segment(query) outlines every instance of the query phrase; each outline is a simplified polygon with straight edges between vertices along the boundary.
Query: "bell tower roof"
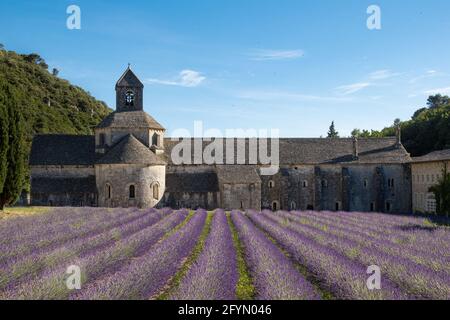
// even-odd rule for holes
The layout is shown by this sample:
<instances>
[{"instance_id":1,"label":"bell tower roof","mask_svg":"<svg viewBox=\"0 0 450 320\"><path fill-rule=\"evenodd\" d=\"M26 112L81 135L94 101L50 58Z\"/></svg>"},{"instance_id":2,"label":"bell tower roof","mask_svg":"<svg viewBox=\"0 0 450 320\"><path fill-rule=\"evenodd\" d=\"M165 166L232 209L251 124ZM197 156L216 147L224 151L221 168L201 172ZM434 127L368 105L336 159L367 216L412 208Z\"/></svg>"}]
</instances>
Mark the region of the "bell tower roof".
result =
<instances>
[{"instance_id":1,"label":"bell tower roof","mask_svg":"<svg viewBox=\"0 0 450 320\"><path fill-rule=\"evenodd\" d=\"M116 112L143 111L143 92L144 86L143 84L131 69L129 64L128 67L123 74L119 79L116 84L115 88L116 92Z\"/></svg>"},{"instance_id":2,"label":"bell tower roof","mask_svg":"<svg viewBox=\"0 0 450 320\"><path fill-rule=\"evenodd\" d=\"M127 68L125 71L119 79L116 84L116 89L119 87L132 87L143 88L144 86L143 84L131 69L129 64Z\"/></svg>"}]
</instances>

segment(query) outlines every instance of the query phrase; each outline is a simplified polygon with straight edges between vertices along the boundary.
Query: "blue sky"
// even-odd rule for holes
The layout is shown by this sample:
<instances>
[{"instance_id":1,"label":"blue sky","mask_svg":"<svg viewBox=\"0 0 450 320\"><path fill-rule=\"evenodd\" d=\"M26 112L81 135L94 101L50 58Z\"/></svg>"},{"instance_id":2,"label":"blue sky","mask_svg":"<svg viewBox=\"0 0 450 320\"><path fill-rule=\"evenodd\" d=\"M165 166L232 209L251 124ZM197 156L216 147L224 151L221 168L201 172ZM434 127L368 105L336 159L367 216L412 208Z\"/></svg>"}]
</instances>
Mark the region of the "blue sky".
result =
<instances>
[{"instance_id":1,"label":"blue sky","mask_svg":"<svg viewBox=\"0 0 450 320\"><path fill-rule=\"evenodd\" d=\"M115 101L114 84L129 63L145 85L145 109L168 129L169 133L178 128L193 130L194 120L202 120L206 128L230 129L237 128L278 128L284 137L313 137L325 135L332 119L341 135L348 135L353 128L381 129L397 118L408 120L416 109L425 105L427 96L435 91L450 95L450 18L450 4L449 0L409 1L320 0L316 1L284 0L203 0L81 1L49 0L33 1L1 0L0 5L0 41L9 49L24 53L36 52L42 55L50 66L60 69L60 76L84 88L113 108ZM369 30L366 25L368 6L373 4L381 8L382 30ZM66 8L73 3L81 8L81 30L68 30Z\"/></svg>"}]
</instances>

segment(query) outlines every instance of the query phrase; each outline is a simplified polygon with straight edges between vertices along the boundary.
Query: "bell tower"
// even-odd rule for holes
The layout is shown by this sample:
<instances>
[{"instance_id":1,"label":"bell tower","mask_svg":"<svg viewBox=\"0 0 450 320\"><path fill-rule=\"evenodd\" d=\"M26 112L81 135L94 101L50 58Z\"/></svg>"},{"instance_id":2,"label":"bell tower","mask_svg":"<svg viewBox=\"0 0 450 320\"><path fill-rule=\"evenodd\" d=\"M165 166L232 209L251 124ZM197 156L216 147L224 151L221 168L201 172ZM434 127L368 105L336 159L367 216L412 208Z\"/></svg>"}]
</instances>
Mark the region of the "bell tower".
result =
<instances>
[{"instance_id":1,"label":"bell tower","mask_svg":"<svg viewBox=\"0 0 450 320\"><path fill-rule=\"evenodd\" d=\"M116 84L115 90L116 90L116 112L139 111L143 111L143 91L144 85L138 78L131 69L129 64L128 67Z\"/></svg>"}]
</instances>

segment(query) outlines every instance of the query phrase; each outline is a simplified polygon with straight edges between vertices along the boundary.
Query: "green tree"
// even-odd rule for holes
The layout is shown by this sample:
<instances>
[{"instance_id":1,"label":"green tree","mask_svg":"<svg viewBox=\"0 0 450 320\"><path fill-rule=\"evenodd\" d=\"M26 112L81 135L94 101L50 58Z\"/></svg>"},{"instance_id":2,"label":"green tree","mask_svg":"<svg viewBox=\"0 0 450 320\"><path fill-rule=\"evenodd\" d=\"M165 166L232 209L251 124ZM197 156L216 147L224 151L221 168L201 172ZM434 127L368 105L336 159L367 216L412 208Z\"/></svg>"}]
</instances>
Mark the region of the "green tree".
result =
<instances>
[{"instance_id":1,"label":"green tree","mask_svg":"<svg viewBox=\"0 0 450 320\"><path fill-rule=\"evenodd\" d=\"M52 71L52 75L54 76L58 76L59 72L60 71L56 68L53 68Z\"/></svg>"},{"instance_id":2,"label":"green tree","mask_svg":"<svg viewBox=\"0 0 450 320\"><path fill-rule=\"evenodd\" d=\"M31 63L38 65L45 69L48 69L48 65L43 58L39 55L35 53L31 53L33 54L23 55L22 54L23 59L28 62Z\"/></svg>"},{"instance_id":3,"label":"green tree","mask_svg":"<svg viewBox=\"0 0 450 320\"><path fill-rule=\"evenodd\" d=\"M6 100L6 108L8 116L8 122L9 146L6 159L7 163L7 168L6 177L4 182L3 189L0 195L0 210L3 210L5 205L11 205L15 203L19 197L23 189L26 176L25 137L24 124L20 110L21 102L20 96L17 93L10 85L6 85L4 92Z\"/></svg>"},{"instance_id":4,"label":"green tree","mask_svg":"<svg viewBox=\"0 0 450 320\"><path fill-rule=\"evenodd\" d=\"M355 137L357 138L361 137L362 133L360 129L354 128L356 129L353 129L351 133L351 137Z\"/></svg>"},{"instance_id":5,"label":"green tree","mask_svg":"<svg viewBox=\"0 0 450 320\"><path fill-rule=\"evenodd\" d=\"M442 176L439 180L437 185L431 187L429 191L434 193L436 201L437 209L438 214L444 215L449 218L450 210L450 174L448 170L446 163L442 171Z\"/></svg>"},{"instance_id":6,"label":"green tree","mask_svg":"<svg viewBox=\"0 0 450 320\"><path fill-rule=\"evenodd\" d=\"M450 104L450 99L448 96L444 96L440 94L435 94L437 95L430 96L427 101L427 106L431 109L440 108L438 107L444 106Z\"/></svg>"},{"instance_id":7,"label":"green tree","mask_svg":"<svg viewBox=\"0 0 450 320\"><path fill-rule=\"evenodd\" d=\"M330 124L329 130L327 134L327 137L330 138L339 138L339 133L336 131L334 121L332 121L331 126Z\"/></svg>"},{"instance_id":8,"label":"green tree","mask_svg":"<svg viewBox=\"0 0 450 320\"><path fill-rule=\"evenodd\" d=\"M3 191L3 189L6 178L7 172L7 156L9 144L9 136L8 127L9 129L8 120L8 115L6 103L7 99L4 93L3 86L4 88L5 84L0 78L0 195Z\"/></svg>"}]
</instances>

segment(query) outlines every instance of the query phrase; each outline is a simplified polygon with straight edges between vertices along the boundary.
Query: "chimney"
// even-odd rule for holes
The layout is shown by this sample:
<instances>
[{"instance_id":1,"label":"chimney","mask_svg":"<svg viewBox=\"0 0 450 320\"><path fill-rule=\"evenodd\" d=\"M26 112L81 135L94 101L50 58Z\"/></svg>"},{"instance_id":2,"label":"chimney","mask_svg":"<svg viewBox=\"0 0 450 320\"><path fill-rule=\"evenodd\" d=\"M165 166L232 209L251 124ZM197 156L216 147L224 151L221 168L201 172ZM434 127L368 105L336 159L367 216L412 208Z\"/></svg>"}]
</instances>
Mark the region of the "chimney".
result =
<instances>
[{"instance_id":1,"label":"chimney","mask_svg":"<svg viewBox=\"0 0 450 320\"><path fill-rule=\"evenodd\" d=\"M358 160L359 156L359 150L358 141L357 137L353 137L353 160Z\"/></svg>"},{"instance_id":2,"label":"chimney","mask_svg":"<svg viewBox=\"0 0 450 320\"><path fill-rule=\"evenodd\" d=\"M402 146L401 139L401 129L400 125L397 125L396 128L396 147L398 148Z\"/></svg>"}]
</instances>

